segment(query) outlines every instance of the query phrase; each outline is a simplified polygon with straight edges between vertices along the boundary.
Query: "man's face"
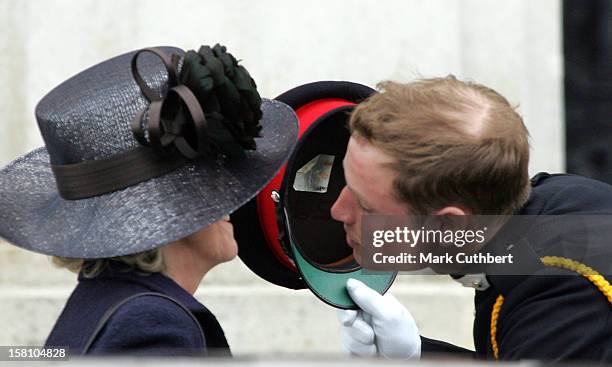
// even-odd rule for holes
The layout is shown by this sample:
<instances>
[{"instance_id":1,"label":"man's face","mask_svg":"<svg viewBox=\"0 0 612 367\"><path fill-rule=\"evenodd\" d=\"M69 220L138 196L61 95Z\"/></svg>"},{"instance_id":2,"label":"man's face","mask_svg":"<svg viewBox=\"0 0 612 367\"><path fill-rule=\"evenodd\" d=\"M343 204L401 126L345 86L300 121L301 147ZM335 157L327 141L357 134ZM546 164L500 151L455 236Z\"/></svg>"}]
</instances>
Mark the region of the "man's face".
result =
<instances>
[{"instance_id":1,"label":"man's face","mask_svg":"<svg viewBox=\"0 0 612 367\"><path fill-rule=\"evenodd\" d=\"M361 264L361 225L362 215L371 214L400 215L408 213L405 207L393 195L394 191L393 184L396 174L388 165L393 162L393 158L372 145L360 136L353 134L349 141L343 164L344 172L347 185L343 189L331 209L332 217L336 220L343 222L347 243L353 250L353 254L357 262Z\"/></svg>"}]
</instances>

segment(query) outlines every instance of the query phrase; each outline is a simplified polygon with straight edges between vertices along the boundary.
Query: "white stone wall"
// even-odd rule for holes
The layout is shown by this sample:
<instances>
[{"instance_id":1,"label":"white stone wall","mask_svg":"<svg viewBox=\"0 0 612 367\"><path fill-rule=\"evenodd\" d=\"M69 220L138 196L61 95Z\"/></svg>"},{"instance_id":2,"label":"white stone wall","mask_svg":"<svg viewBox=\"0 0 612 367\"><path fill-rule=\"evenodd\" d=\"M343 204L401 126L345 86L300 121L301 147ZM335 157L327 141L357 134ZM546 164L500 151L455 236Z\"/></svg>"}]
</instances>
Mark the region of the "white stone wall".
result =
<instances>
[{"instance_id":1,"label":"white stone wall","mask_svg":"<svg viewBox=\"0 0 612 367\"><path fill-rule=\"evenodd\" d=\"M532 172L564 170L564 148L562 98L561 9L559 0L405 0L365 1L316 0L307 2L218 0L161 1L155 0L0 0L0 166L42 144L34 119L34 106L46 92L73 74L104 59L144 46L175 45L185 49L220 42L241 59L258 83L262 95L272 97L299 84L324 79L348 80L373 85L384 79L407 81L415 78L451 74L493 86L518 106L532 135ZM236 354L335 353L340 349L334 311L306 292L285 290L258 280L238 260L218 268L206 279L198 295L218 316ZM14 344L41 345L76 280L70 273L53 269L45 257L36 255L0 243L0 345ZM472 292L444 278L401 276L391 290L412 310L424 334L471 347Z\"/></svg>"}]
</instances>

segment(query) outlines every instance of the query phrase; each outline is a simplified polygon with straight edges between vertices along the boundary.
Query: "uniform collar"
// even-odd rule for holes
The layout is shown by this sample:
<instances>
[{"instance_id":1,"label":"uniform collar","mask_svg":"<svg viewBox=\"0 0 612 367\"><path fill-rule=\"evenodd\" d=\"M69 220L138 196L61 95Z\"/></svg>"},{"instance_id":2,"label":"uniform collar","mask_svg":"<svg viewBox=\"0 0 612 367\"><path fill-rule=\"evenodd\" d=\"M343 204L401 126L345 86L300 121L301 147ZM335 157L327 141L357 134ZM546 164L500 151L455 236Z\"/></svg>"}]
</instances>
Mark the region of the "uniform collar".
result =
<instances>
[{"instance_id":1,"label":"uniform collar","mask_svg":"<svg viewBox=\"0 0 612 367\"><path fill-rule=\"evenodd\" d=\"M450 275L458 282L467 287L482 291L492 287L502 294L506 294L529 276L541 270L544 266L529 240L530 236L524 236L530 229L528 218L513 217L509 222L505 224L495 236L480 252L496 256L503 256L512 255L513 263L491 264L479 264L470 266L457 275Z\"/></svg>"},{"instance_id":2,"label":"uniform collar","mask_svg":"<svg viewBox=\"0 0 612 367\"><path fill-rule=\"evenodd\" d=\"M463 285L464 287L473 288L478 291L483 291L487 290L490 286L489 282L488 282L486 274L482 273L477 274L455 275L450 275L453 279Z\"/></svg>"}]
</instances>

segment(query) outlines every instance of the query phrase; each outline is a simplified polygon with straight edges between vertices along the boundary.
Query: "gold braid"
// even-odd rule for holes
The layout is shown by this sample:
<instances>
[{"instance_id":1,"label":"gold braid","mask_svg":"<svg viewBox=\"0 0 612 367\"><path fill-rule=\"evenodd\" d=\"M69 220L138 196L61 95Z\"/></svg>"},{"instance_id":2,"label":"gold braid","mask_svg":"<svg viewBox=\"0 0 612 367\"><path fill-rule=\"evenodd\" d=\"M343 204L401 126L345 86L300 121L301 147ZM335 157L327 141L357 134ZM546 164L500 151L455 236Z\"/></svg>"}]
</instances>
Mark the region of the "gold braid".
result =
<instances>
[{"instance_id":1,"label":"gold braid","mask_svg":"<svg viewBox=\"0 0 612 367\"><path fill-rule=\"evenodd\" d=\"M540 259L545 266L564 268L576 272L583 276L593 283L607 299L612 306L612 285L601 275L593 269L579 262L566 258L555 256L545 256ZM495 359L499 359L499 347L496 340L497 330L497 323L504 300L503 296L499 295L496 300L492 309L491 317L490 332L491 343L493 354Z\"/></svg>"}]
</instances>

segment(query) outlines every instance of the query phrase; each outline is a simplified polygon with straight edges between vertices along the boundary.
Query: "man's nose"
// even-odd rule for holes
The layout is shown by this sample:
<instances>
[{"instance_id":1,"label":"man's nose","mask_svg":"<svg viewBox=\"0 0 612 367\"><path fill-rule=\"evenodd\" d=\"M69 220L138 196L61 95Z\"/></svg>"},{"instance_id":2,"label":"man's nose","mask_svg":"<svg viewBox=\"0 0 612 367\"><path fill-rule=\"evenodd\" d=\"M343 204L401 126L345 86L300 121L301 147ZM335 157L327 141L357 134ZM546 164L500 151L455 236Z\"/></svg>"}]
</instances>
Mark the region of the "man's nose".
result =
<instances>
[{"instance_id":1,"label":"man's nose","mask_svg":"<svg viewBox=\"0 0 612 367\"><path fill-rule=\"evenodd\" d=\"M331 208L331 213L332 217L336 220L347 224L351 224L354 216L350 198L351 194L347 187L345 186L340 193L340 194Z\"/></svg>"}]
</instances>

